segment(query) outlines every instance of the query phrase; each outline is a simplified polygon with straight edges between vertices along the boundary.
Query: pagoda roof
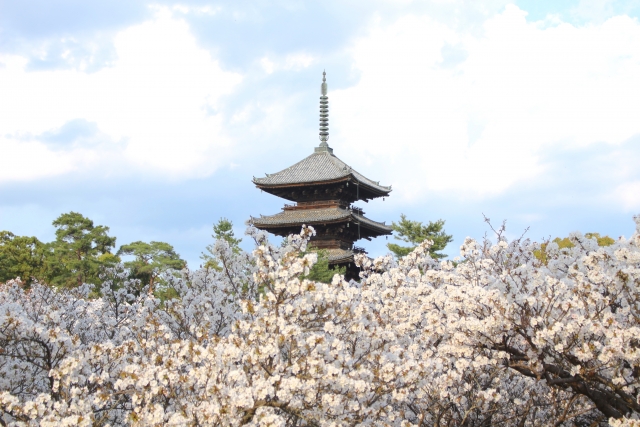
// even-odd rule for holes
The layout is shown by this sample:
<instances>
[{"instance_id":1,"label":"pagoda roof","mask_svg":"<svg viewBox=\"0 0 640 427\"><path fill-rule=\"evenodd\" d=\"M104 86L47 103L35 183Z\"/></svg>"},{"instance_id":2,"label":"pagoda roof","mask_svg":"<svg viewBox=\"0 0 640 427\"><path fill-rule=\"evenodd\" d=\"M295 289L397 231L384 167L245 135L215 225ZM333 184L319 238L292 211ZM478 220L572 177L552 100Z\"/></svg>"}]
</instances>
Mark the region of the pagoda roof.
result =
<instances>
[{"instance_id":1,"label":"pagoda roof","mask_svg":"<svg viewBox=\"0 0 640 427\"><path fill-rule=\"evenodd\" d=\"M314 153L297 163L279 172L272 174L268 174L263 178L254 178L252 182L259 187L279 187L294 186L302 184L343 181L347 181L351 179L361 185L369 187L377 193L388 194L391 190L391 186L384 186L375 181L369 179L364 176L349 166L332 153L332 150L320 150L316 149Z\"/></svg>"},{"instance_id":2,"label":"pagoda roof","mask_svg":"<svg viewBox=\"0 0 640 427\"><path fill-rule=\"evenodd\" d=\"M391 234L392 228L384 223L374 221L358 213L351 210L338 207L329 207L331 208L308 209L285 210L277 214L269 216L262 216L259 218L251 218L250 222L257 227L280 227L297 225L302 226L303 224L312 225L315 223L342 222L346 220L350 220L372 230L376 231L381 234Z\"/></svg>"},{"instance_id":3,"label":"pagoda roof","mask_svg":"<svg viewBox=\"0 0 640 427\"><path fill-rule=\"evenodd\" d=\"M326 252L328 261L332 264L345 262L349 261L353 261L354 257L354 251L350 249L342 249L337 248L333 249L324 249Z\"/></svg>"}]
</instances>

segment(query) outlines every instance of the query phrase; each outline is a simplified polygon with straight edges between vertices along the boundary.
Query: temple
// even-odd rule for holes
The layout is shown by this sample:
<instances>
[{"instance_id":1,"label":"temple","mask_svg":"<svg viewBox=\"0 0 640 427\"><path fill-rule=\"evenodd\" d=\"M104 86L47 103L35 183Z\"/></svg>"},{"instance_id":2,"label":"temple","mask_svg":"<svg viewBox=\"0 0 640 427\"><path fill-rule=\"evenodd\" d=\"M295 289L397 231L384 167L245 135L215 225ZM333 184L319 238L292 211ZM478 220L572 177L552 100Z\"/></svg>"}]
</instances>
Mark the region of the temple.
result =
<instances>
[{"instance_id":1,"label":"temple","mask_svg":"<svg viewBox=\"0 0 640 427\"><path fill-rule=\"evenodd\" d=\"M346 266L346 279L357 279L359 271L353 262L354 254L366 252L353 244L360 239L370 240L374 237L391 234L392 229L383 222L377 222L365 217L363 210L351 204L359 200L369 201L376 198L389 196L392 187L381 185L357 172L333 154L333 149L329 147L328 104L326 73L323 72L320 101L320 143L311 155L297 163L279 172L267 175L263 178L254 178L253 183L262 190L295 203L291 205L286 203L281 213L269 216L251 217L250 221L255 227L283 237L293 233L298 233L303 224L313 226L317 235L311 239L310 247L327 250L330 266Z\"/></svg>"}]
</instances>

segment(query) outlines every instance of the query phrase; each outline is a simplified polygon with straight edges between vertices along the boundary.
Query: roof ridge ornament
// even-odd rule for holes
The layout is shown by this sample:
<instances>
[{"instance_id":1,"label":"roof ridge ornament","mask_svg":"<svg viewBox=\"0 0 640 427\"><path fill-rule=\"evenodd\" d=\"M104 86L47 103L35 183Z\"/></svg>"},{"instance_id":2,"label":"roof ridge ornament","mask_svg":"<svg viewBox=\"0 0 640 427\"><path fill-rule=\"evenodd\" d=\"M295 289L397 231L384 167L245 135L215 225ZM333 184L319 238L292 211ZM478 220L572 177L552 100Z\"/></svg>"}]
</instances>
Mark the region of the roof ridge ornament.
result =
<instances>
[{"instance_id":1,"label":"roof ridge ornament","mask_svg":"<svg viewBox=\"0 0 640 427\"><path fill-rule=\"evenodd\" d=\"M323 78L321 86L320 107L320 117L319 138L321 142L319 146L315 148L314 152L327 152L332 154L333 150L329 146L327 142L329 138L329 130L328 117L329 115L326 76L326 71L323 71Z\"/></svg>"}]
</instances>

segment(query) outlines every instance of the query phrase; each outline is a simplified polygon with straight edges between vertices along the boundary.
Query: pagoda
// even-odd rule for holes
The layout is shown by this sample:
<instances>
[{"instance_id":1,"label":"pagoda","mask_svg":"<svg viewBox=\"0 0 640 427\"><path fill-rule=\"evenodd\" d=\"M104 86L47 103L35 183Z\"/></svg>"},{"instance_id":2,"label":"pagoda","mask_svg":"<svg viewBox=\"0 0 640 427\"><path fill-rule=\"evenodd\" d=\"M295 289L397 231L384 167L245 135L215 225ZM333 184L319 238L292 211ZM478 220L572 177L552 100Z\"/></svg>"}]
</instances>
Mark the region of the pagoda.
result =
<instances>
[{"instance_id":1,"label":"pagoda","mask_svg":"<svg viewBox=\"0 0 640 427\"><path fill-rule=\"evenodd\" d=\"M354 242L360 239L370 240L374 237L391 234L392 229L383 222L377 222L365 217L363 210L351 204L359 200L368 201L376 198L388 196L391 191L391 186L384 186L362 175L334 155L327 142L329 138L328 115L328 103L326 73L323 72L320 101L320 143L313 153L299 162L277 173L268 174L263 178L253 178L253 182L259 189L296 203L292 205L286 204L280 213L269 216L251 217L249 222L258 228L283 237L300 232L302 225L313 226L317 234L311 239L310 247L327 250L330 267L346 266L346 279L357 279L359 271L354 262L354 254L366 252L361 248L354 246Z\"/></svg>"}]
</instances>

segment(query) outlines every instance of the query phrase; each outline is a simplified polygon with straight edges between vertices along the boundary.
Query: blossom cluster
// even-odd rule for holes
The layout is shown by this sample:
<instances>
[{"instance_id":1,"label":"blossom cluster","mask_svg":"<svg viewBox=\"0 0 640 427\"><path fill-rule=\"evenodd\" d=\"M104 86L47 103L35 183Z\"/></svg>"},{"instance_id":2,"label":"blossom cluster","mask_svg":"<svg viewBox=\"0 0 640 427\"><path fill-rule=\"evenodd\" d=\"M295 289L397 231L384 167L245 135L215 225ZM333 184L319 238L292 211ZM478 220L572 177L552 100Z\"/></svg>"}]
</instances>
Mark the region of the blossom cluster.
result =
<instances>
[{"instance_id":1,"label":"blossom cluster","mask_svg":"<svg viewBox=\"0 0 640 427\"><path fill-rule=\"evenodd\" d=\"M99 288L87 284L72 290L58 290L36 283L27 292L17 280L0 285L0 424L28 426L150 425L249 426L491 426L586 425L639 426L640 410L640 219L636 219L636 233L605 248L577 233L571 236L575 247L562 249L549 242L543 261L534 255L541 245L522 238L509 242L500 229L495 242L467 239L461 247L461 257L455 261L432 259L427 241L398 261L389 256L373 260L358 255L362 280L347 282L337 274L329 284L304 279L317 259L313 252L300 256L314 232L310 227L289 238L287 247L272 246L263 233L251 228L247 231L257 244L252 254L234 251L222 240L213 247L222 269L204 269L165 278L177 297L162 302L146 291L120 267L109 270Z\"/></svg>"}]
</instances>

